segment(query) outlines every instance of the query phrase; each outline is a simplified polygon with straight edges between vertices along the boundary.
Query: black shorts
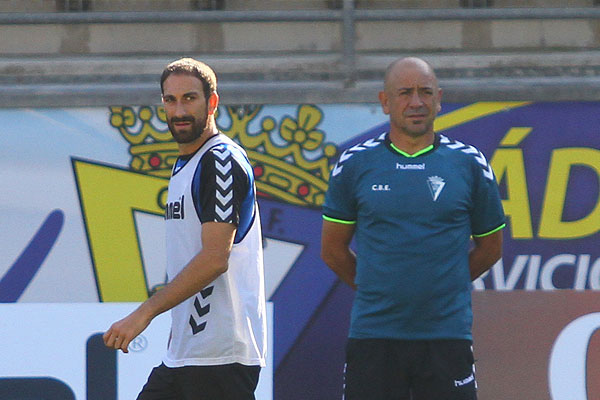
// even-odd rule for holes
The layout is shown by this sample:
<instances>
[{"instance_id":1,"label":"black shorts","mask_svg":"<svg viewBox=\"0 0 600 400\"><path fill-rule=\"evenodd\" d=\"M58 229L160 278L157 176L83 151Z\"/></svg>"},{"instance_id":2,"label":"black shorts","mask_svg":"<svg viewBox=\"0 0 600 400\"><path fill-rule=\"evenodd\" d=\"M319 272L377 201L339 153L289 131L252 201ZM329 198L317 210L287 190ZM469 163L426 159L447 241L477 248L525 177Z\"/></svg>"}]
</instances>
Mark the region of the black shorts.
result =
<instances>
[{"instance_id":1,"label":"black shorts","mask_svg":"<svg viewBox=\"0 0 600 400\"><path fill-rule=\"evenodd\" d=\"M162 364L152 370L147 382L138 396L136 400L213 400L217 399L228 400L255 400L254 392L258 382L260 366L247 366L236 363L227 365L207 366L189 366L174 368L170 368Z\"/></svg>"},{"instance_id":2,"label":"black shorts","mask_svg":"<svg viewBox=\"0 0 600 400\"><path fill-rule=\"evenodd\" d=\"M474 362L470 340L414 340L366 339L349 339L346 348L346 362L344 378L344 400L351 400L477 400Z\"/></svg>"}]
</instances>

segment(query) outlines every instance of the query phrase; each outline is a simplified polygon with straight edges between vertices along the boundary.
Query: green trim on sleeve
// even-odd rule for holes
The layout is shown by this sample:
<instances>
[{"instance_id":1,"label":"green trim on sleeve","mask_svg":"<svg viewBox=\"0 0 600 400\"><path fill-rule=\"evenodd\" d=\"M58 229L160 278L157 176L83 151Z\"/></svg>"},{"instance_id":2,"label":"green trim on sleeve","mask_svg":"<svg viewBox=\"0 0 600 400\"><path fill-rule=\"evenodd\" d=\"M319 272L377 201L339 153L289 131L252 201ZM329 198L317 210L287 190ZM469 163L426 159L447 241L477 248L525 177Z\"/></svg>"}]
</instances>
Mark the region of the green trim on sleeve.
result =
<instances>
[{"instance_id":1,"label":"green trim on sleeve","mask_svg":"<svg viewBox=\"0 0 600 400\"><path fill-rule=\"evenodd\" d=\"M323 219L327 221L343 224L351 225L356 224L356 221L349 221L332 218L327 216L323 215Z\"/></svg>"},{"instance_id":2,"label":"green trim on sleeve","mask_svg":"<svg viewBox=\"0 0 600 400\"><path fill-rule=\"evenodd\" d=\"M481 234L477 235L474 234L471 236L476 237L484 237L492 234L504 228L506 225L504 222L502 225L493 230L486 233Z\"/></svg>"}]
</instances>

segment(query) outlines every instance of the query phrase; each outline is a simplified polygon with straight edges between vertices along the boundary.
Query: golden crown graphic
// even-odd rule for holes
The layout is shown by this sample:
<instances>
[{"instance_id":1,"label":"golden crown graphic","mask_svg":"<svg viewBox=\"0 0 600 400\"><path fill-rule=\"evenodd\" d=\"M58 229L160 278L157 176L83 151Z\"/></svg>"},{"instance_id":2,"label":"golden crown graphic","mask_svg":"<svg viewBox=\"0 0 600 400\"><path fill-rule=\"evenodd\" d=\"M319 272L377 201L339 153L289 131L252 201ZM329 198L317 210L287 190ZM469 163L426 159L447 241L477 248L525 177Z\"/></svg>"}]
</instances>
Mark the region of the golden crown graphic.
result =
<instances>
[{"instance_id":1,"label":"golden crown graphic","mask_svg":"<svg viewBox=\"0 0 600 400\"><path fill-rule=\"evenodd\" d=\"M140 107L137 111L130 107L123 107L111 106L110 124L117 129L130 144L129 151L131 155L130 168L134 170L156 176L168 178L172 167L178 156L178 148L166 126L166 115L163 107ZM160 130L155 127L157 125L164 125L164 129Z\"/></svg>"},{"instance_id":2,"label":"golden crown graphic","mask_svg":"<svg viewBox=\"0 0 600 400\"><path fill-rule=\"evenodd\" d=\"M246 151L253 167L257 189L260 194L294 204L308 206L318 206L322 205L334 158L337 153L337 147L333 144L324 142L325 134L317 128L323 117L322 111L313 105L300 105L296 117L284 116L279 123L272 117L268 116L261 118L259 132L250 132L249 126L257 117L263 106L230 106L222 107L229 117L230 127L219 126L220 131L239 143ZM168 178L178 154L178 149L166 125L166 115L162 106L152 107L145 106L139 108L111 106L110 122L130 144L130 169L156 176ZM278 138L274 132L278 126Z\"/></svg>"}]
</instances>

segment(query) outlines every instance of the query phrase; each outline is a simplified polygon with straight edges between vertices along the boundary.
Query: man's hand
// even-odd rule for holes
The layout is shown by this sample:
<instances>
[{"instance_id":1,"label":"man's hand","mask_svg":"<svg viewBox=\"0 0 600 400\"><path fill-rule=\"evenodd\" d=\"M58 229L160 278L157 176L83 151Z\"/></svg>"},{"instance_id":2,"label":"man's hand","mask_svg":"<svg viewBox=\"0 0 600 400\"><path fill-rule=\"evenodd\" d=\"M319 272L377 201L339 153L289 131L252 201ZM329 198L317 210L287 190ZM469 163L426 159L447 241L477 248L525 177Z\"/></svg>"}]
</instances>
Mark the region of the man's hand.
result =
<instances>
[{"instance_id":1,"label":"man's hand","mask_svg":"<svg viewBox=\"0 0 600 400\"><path fill-rule=\"evenodd\" d=\"M184 268L172 281L141 304L139 308L123 319L114 323L102 337L106 346L113 349L121 349L124 353L128 352L128 344L145 329L156 316L174 307L197 293L211 283L228 269L228 261L236 231L236 226L230 223L214 222L207 222L202 225L202 249Z\"/></svg>"},{"instance_id":2,"label":"man's hand","mask_svg":"<svg viewBox=\"0 0 600 400\"><path fill-rule=\"evenodd\" d=\"M103 336L104 343L108 347L116 350L121 349L124 353L128 353L128 349L129 343L143 331L149 324L151 320L143 316L139 309L138 309L119 321L115 322Z\"/></svg>"}]
</instances>

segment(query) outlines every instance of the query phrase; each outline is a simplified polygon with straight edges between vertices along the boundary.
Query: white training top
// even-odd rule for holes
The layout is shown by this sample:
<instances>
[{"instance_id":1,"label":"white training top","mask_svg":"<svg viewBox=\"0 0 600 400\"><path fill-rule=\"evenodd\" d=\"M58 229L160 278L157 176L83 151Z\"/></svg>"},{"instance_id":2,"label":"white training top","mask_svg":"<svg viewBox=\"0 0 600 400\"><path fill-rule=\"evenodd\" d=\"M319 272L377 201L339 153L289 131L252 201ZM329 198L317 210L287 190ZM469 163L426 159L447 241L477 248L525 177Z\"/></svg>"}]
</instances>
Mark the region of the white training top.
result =
<instances>
[{"instance_id":1,"label":"white training top","mask_svg":"<svg viewBox=\"0 0 600 400\"><path fill-rule=\"evenodd\" d=\"M218 365L234 363L265 366L266 338L266 316L262 244L259 213L256 201L252 168L243 149L223 134L212 136L192 157L180 158L174 167L170 181L166 211L167 277L170 282L202 248L201 236L203 222L212 221L237 224L238 230L230 256L228 270L197 294L179 304L171 310L172 324L168 351L162 362L169 367Z\"/></svg>"}]
</instances>

